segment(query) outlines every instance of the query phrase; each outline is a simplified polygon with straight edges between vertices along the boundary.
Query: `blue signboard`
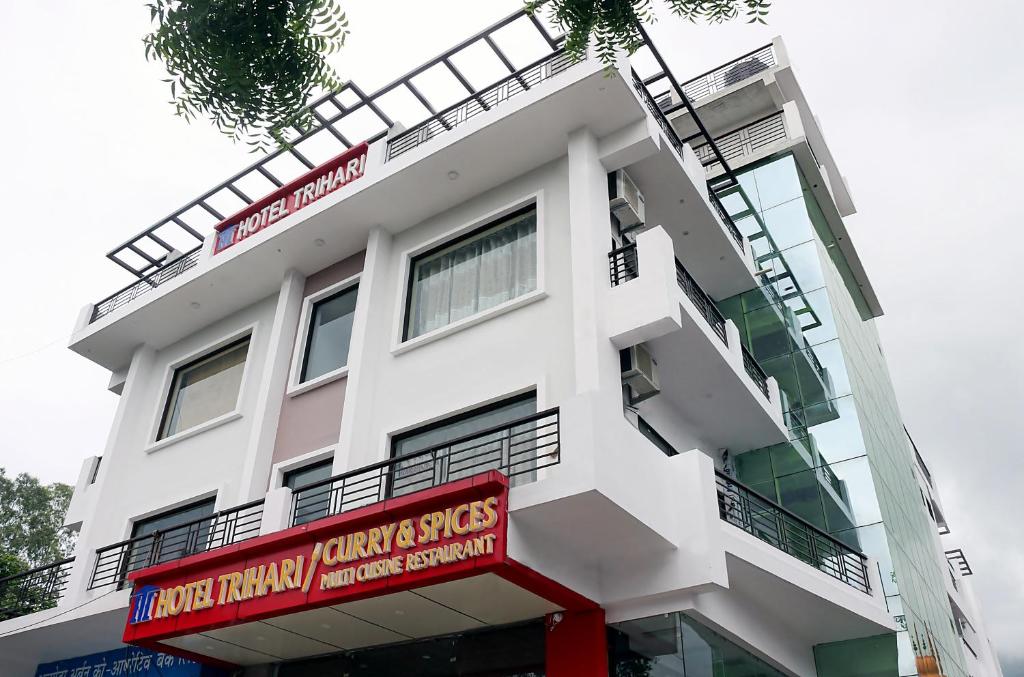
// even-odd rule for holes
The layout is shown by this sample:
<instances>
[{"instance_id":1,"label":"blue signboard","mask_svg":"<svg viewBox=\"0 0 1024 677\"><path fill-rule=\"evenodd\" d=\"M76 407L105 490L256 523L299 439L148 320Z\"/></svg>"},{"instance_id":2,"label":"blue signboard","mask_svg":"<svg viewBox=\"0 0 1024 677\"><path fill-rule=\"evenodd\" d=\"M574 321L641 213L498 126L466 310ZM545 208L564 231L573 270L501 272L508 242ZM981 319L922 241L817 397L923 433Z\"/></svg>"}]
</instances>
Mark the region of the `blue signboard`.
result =
<instances>
[{"instance_id":1,"label":"blue signboard","mask_svg":"<svg viewBox=\"0 0 1024 677\"><path fill-rule=\"evenodd\" d=\"M126 646L119 649L37 665L36 677L221 677L226 674L221 670L203 665L195 661L152 651L138 647Z\"/></svg>"}]
</instances>

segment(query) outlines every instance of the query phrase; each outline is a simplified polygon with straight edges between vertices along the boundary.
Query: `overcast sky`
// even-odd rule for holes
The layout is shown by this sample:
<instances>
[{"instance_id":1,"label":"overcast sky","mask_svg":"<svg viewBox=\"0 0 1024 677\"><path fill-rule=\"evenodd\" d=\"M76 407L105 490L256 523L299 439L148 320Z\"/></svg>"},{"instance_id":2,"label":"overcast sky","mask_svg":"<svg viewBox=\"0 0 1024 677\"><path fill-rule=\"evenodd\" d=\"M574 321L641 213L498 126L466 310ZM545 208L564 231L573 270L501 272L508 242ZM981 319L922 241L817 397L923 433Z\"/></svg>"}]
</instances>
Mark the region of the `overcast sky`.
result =
<instances>
[{"instance_id":1,"label":"overcast sky","mask_svg":"<svg viewBox=\"0 0 1024 677\"><path fill-rule=\"evenodd\" d=\"M665 16L651 33L683 80L781 35L840 168L847 176L859 211L847 223L886 312L879 324L905 421L939 483L952 532L944 545L964 548L1008 677L1024 677L1024 557L1019 514L1024 475L1019 436L1024 408L1024 292L1015 266L1021 257L1015 203L1023 184L1019 160L1024 154L1024 60L1021 56L1024 3L994 0L985 3L775 0L769 25L694 26ZM0 132L5 136L0 178L5 244L0 249L3 308L0 324L0 468L74 484L82 459L102 451L117 400L105 390L108 373L64 348L79 309L128 283L125 273L103 257L106 251L253 160L203 123L188 125L172 116L160 66L145 63L140 39L150 26L143 0L46 0L0 3L0 40L6 56L0 69ZM353 33L336 65L342 75L370 91L520 6L518 0L393 1L344 0Z\"/></svg>"}]
</instances>

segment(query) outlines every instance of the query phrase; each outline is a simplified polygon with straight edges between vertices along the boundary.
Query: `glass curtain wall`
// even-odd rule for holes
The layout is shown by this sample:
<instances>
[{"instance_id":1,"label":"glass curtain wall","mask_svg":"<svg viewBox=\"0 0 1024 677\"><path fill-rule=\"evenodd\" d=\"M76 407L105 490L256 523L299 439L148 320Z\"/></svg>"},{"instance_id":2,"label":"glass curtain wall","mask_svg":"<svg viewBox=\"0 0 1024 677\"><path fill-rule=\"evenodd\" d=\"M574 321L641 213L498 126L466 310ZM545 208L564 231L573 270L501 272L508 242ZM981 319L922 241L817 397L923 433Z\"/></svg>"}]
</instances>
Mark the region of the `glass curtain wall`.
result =
<instances>
[{"instance_id":1,"label":"glass curtain wall","mask_svg":"<svg viewBox=\"0 0 1024 677\"><path fill-rule=\"evenodd\" d=\"M825 219L791 154L769 160L740 174L740 188L722 196L723 203L751 245L763 287L720 302L719 309L736 324L744 342L767 373L778 380L791 439L786 443L736 454L733 463L737 479L878 561L886 602L902 631L898 633L899 675L927 674L920 657L939 652L944 676L963 675L959 647L952 632L942 579L934 576L935 551L923 546L936 533L920 504L910 468L912 458L904 440L894 438L893 430L903 427L872 322L863 322L838 270L846 263L836 253Z\"/></svg>"},{"instance_id":2,"label":"glass curtain wall","mask_svg":"<svg viewBox=\"0 0 1024 677\"><path fill-rule=\"evenodd\" d=\"M670 613L609 625L609 672L612 677L784 677L785 673L778 671L767 663L686 615L682 613Z\"/></svg>"}]
</instances>

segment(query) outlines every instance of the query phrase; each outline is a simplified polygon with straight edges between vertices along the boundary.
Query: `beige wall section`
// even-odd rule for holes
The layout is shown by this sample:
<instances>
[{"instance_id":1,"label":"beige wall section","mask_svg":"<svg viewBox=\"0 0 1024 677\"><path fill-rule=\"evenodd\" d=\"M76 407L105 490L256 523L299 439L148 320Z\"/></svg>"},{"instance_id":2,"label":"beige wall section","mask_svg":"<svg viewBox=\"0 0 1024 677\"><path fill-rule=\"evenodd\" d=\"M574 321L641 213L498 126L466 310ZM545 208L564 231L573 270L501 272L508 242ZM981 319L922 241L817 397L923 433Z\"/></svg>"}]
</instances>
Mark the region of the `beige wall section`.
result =
<instances>
[{"instance_id":1,"label":"beige wall section","mask_svg":"<svg viewBox=\"0 0 1024 677\"><path fill-rule=\"evenodd\" d=\"M337 443L348 378L341 378L297 395L284 397L273 456L273 464ZM303 297L307 297L361 272L363 268L365 255L364 250L310 276L306 279ZM300 319L300 330L306 318Z\"/></svg>"}]
</instances>

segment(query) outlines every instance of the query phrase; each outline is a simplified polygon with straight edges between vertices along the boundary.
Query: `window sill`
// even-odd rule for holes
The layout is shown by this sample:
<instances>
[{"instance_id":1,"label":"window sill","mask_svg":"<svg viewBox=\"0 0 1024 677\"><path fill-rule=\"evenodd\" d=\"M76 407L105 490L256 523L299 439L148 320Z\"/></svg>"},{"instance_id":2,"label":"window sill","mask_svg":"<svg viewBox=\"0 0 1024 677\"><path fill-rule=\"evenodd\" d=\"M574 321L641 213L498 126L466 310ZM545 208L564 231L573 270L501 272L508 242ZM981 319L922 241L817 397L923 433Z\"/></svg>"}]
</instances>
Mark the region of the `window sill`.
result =
<instances>
[{"instance_id":1,"label":"window sill","mask_svg":"<svg viewBox=\"0 0 1024 677\"><path fill-rule=\"evenodd\" d=\"M294 397L310 391L327 384L347 377L349 370L348 365L322 375L312 380L296 384L290 384L286 392L288 397Z\"/></svg>"},{"instance_id":2,"label":"window sill","mask_svg":"<svg viewBox=\"0 0 1024 677\"><path fill-rule=\"evenodd\" d=\"M391 353L397 356L423 345L445 337L521 307L546 298L547 294L544 290L538 289L476 314L414 338L392 346Z\"/></svg>"},{"instance_id":3,"label":"window sill","mask_svg":"<svg viewBox=\"0 0 1024 677\"><path fill-rule=\"evenodd\" d=\"M144 448L144 452L148 454L158 451L175 443L202 433L230 422L240 419L242 416L241 411L236 411L225 414L175 434L171 436L152 443Z\"/></svg>"}]
</instances>

